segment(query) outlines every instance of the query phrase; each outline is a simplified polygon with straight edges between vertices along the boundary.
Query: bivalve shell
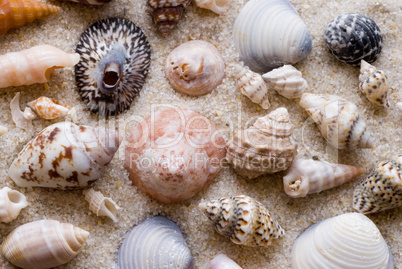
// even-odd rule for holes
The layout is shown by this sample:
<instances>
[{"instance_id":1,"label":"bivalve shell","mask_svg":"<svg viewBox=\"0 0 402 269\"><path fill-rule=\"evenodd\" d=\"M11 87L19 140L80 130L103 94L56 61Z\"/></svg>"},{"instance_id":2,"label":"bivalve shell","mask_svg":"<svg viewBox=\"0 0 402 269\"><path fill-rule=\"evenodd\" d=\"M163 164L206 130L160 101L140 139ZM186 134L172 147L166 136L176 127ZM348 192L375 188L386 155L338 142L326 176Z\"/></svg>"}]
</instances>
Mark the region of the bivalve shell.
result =
<instances>
[{"instance_id":1,"label":"bivalve shell","mask_svg":"<svg viewBox=\"0 0 402 269\"><path fill-rule=\"evenodd\" d=\"M367 61L361 60L361 66L359 80L360 81L359 88L362 93L367 97L369 101L379 106L383 106L388 107L390 106L388 99L388 93L390 88L387 76L384 71L377 70L375 67L366 62Z\"/></svg>"},{"instance_id":2,"label":"bivalve shell","mask_svg":"<svg viewBox=\"0 0 402 269\"><path fill-rule=\"evenodd\" d=\"M5 187L0 190L0 222L8 223L17 218L21 210L21 209L25 208L28 204L28 203L25 196L21 193L15 190L13 190L7 187Z\"/></svg>"}]
</instances>

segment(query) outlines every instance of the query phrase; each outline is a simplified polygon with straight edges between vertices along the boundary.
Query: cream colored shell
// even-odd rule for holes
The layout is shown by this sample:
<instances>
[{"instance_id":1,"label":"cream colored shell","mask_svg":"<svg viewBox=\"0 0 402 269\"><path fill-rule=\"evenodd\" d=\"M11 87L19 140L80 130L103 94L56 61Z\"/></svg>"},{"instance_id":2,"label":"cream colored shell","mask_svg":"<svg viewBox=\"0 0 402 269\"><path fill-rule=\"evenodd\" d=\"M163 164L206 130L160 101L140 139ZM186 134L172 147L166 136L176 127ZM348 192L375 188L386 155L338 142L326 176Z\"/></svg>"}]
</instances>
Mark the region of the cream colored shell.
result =
<instances>
[{"instance_id":1,"label":"cream colored shell","mask_svg":"<svg viewBox=\"0 0 402 269\"><path fill-rule=\"evenodd\" d=\"M67 115L70 110L70 109L53 101L53 100L47 97L43 96L26 104L34 110L38 115L40 117L44 119L54 119L58 117Z\"/></svg>"},{"instance_id":2,"label":"cream colored shell","mask_svg":"<svg viewBox=\"0 0 402 269\"><path fill-rule=\"evenodd\" d=\"M200 40L193 40L183 44L174 49L168 56L165 63L165 73L171 85L176 91L193 96L197 96L206 94L210 92L220 85L225 74L225 64L218 50L210 43Z\"/></svg>"},{"instance_id":3,"label":"cream colored shell","mask_svg":"<svg viewBox=\"0 0 402 269\"><path fill-rule=\"evenodd\" d=\"M32 109L28 107L25 108L24 112L21 111L20 106L20 94L18 91L15 96L10 103L10 108L13 122L15 123L17 127L27 130L31 130L33 128L32 124L32 120L36 118L36 116Z\"/></svg>"},{"instance_id":4,"label":"cream colored shell","mask_svg":"<svg viewBox=\"0 0 402 269\"><path fill-rule=\"evenodd\" d=\"M239 265L232 260L230 258L223 254L220 254L216 256L210 261L210 269L242 269Z\"/></svg>"},{"instance_id":5,"label":"cream colored shell","mask_svg":"<svg viewBox=\"0 0 402 269\"><path fill-rule=\"evenodd\" d=\"M111 198L105 197L102 193L91 188L83 191L84 196L85 194L85 198L89 203L89 207L92 212L93 212L98 216L106 216L110 218L115 222L117 222L117 219L118 211L120 208Z\"/></svg>"},{"instance_id":6,"label":"cream colored shell","mask_svg":"<svg viewBox=\"0 0 402 269\"><path fill-rule=\"evenodd\" d=\"M21 193L15 190L13 190L7 187L5 187L0 190L0 222L8 223L17 218L21 210L21 209L25 208L28 204L28 203L25 196Z\"/></svg>"},{"instance_id":7,"label":"cream colored shell","mask_svg":"<svg viewBox=\"0 0 402 269\"><path fill-rule=\"evenodd\" d=\"M360 91L367 97L369 101L379 106L383 106L388 107L390 106L388 99L388 93L390 89L388 79L384 71L379 71L373 66L366 62L367 61L361 60L361 66L359 80L360 81L359 86Z\"/></svg>"},{"instance_id":8,"label":"cream colored shell","mask_svg":"<svg viewBox=\"0 0 402 269\"><path fill-rule=\"evenodd\" d=\"M1 126L0 124L0 136L1 136L8 132L8 128L4 126Z\"/></svg>"},{"instance_id":9,"label":"cream colored shell","mask_svg":"<svg viewBox=\"0 0 402 269\"><path fill-rule=\"evenodd\" d=\"M222 14L228 9L230 4L230 0L195 0L195 4L196 3L198 7L210 10L217 14Z\"/></svg>"}]
</instances>

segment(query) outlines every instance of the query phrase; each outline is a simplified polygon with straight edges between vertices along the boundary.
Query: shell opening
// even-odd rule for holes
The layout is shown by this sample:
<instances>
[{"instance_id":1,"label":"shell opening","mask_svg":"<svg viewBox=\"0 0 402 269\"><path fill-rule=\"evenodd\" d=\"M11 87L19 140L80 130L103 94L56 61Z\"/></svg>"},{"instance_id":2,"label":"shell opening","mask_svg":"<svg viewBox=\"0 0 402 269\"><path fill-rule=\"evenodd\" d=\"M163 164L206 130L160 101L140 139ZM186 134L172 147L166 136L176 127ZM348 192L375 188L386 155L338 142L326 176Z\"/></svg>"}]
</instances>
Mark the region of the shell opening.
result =
<instances>
[{"instance_id":1,"label":"shell opening","mask_svg":"<svg viewBox=\"0 0 402 269\"><path fill-rule=\"evenodd\" d=\"M103 85L105 89L104 93L108 94L112 93L119 83L121 76L121 71L119 65L116 63L111 63L105 68L103 78Z\"/></svg>"},{"instance_id":2,"label":"shell opening","mask_svg":"<svg viewBox=\"0 0 402 269\"><path fill-rule=\"evenodd\" d=\"M24 196L22 194L17 191L9 191L7 194L9 199L11 202L16 204L21 203L24 199L23 200Z\"/></svg>"},{"instance_id":3,"label":"shell opening","mask_svg":"<svg viewBox=\"0 0 402 269\"><path fill-rule=\"evenodd\" d=\"M50 80L52 72L53 72L53 70L60 68L64 68L61 66L55 66L48 68L45 72L45 76L47 80Z\"/></svg>"},{"instance_id":4,"label":"shell opening","mask_svg":"<svg viewBox=\"0 0 402 269\"><path fill-rule=\"evenodd\" d=\"M292 191L298 191L300 187L302 182L301 178L297 178L299 179L293 181L289 183L289 189Z\"/></svg>"}]
</instances>

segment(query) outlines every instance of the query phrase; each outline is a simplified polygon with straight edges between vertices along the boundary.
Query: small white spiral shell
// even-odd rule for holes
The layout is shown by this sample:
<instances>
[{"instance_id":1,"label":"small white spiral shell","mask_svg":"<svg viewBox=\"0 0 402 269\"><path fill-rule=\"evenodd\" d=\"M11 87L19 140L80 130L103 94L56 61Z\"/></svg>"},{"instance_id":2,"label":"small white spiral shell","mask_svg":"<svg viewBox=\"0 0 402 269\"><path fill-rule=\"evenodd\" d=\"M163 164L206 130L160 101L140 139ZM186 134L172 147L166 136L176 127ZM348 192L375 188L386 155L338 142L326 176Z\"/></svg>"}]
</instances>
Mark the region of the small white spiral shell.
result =
<instances>
[{"instance_id":1,"label":"small white spiral shell","mask_svg":"<svg viewBox=\"0 0 402 269\"><path fill-rule=\"evenodd\" d=\"M21 210L21 209L25 208L28 204L28 203L25 196L21 193L15 190L13 190L7 187L5 187L0 190L0 222L8 223L17 218Z\"/></svg>"},{"instance_id":2,"label":"small white spiral shell","mask_svg":"<svg viewBox=\"0 0 402 269\"><path fill-rule=\"evenodd\" d=\"M98 216L106 216L110 218L115 222L117 222L117 217L118 211L120 208L111 198L105 197L102 193L91 188L83 191L85 198L89 203L90 210L96 214Z\"/></svg>"},{"instance_id":3,"label":"small white spiral shell","mask_svg":"<svg viewBox=\"0 0 402 269\"><path fill-rule=\"evenodd\" d=\"M19 92L17 92L15 96L10 103L10 108L13 122L15 123L17 127L22 129L29 130L33 128L32 124L32 120L37 117L36 116L32 109L28 107L25 108L24 112L21 111L20 106L20 96L21 96Z\"/></svg>"},{"instance_id":4,"label":"small white spiral shell","mask_svg":"<svg viewBox=\"0 0 402 269\"><path fill-rule=\"evenodd\" d=\"M195 0L195 4L196 3L198 7L210 10L217 14L222 14L229 8L230 0Z\"/></svg>"}]
</instances>

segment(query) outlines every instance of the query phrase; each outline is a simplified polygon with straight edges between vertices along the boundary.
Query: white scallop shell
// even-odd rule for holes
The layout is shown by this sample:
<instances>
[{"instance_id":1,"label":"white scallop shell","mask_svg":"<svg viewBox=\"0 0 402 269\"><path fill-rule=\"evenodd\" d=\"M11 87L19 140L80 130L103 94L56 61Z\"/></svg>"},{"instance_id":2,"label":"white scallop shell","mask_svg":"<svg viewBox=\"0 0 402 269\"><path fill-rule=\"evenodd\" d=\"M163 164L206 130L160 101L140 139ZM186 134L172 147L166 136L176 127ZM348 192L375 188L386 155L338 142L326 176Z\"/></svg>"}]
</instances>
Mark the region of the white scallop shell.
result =
<instances>
[{"instance_id":1,"label":"white scallop shell","mask_svg":"<svg viewBox=\"0 0 402 269\"><path fill-rule=\"evenodd\" d=\"M219 15L223 13L229 8L230 0L195 0L195 4L196 3L198 7L210 10Z\"/></svg>"},{"instance_id":2,"label":"white scallop shell","mask_svg":"<svg viewBox=\"0 0 402 269\"><path fill-rule=\"evenodd\" d=\"M360 213L347 213L333 218L327 219L314 225L301 234L297 239L292 249L292 269L321 268L331 268L354 269L358 268L371 269L394 269L392 254L376 225L368 218Z\"/></svg>"},{"instance_id":3,"label":"white scallop shell","mask_svg":"<svg viewBox=\"0 0 402 269\"><path fill-rule=\"evenodd\" d=\"M0 222L8 223L17 218L21 210L21 209L25 208L28 204L28 203L25 196L21 193L15 190L13 190L7 187L5 187L0 190Z\"/></svg>"},{"instance_id":4,"label":"white scallop shell","mask_svg":"<svg viewBox=\"0 0 402 269\"><path fill-rule=\"evenodd\" d=\"M98 216L106 216L110 218L115 222L117 222L117 217L118 211L120 208L111 198L105 197L102 193L91 188L83 191L85 198L89 203L90 210L96 214Z\"/></svg>"},{"instance_id":5,"label":"white scallop shell","mask_svg":"<svg viewBox=\"0 0 402 269\"><path fill-rule=\"evenodd\" d=\"M239 265L225 255L223 254L219 254L212 259L210 263L210 269L242 269Z\"/></svg>"},{"instance_id":6,"label":"white scallop shell","mask_svg":"<svg viewBox=\"0 0 402 269\"><path fill-rule=\"evenodd\" d=\"M366 62L367 61L361 60L361 66L359 80L360 81L359 86L360 91L367 97L369 101L379 106L383 106L388 107L390 106L388 99L388 93L390 89L388 79L384 71L377 70L375 67Z\"/></svg>"},{"instance_id":7,"label":"white scallop shell","mask_svg":"<svg viewBox=\"0 0 402 269\"><path fill-rule=\"evenodd\" d=\"M32 124L32 120L37 117L36 116L32 109L28 107L25 108L24 112L21 111L20 106L20 94L18 91L15 96L10 103L10 108L13 122L15 123L17 127L22 129L29 130L33 128Z\"/></svg>"}]
</instances>

